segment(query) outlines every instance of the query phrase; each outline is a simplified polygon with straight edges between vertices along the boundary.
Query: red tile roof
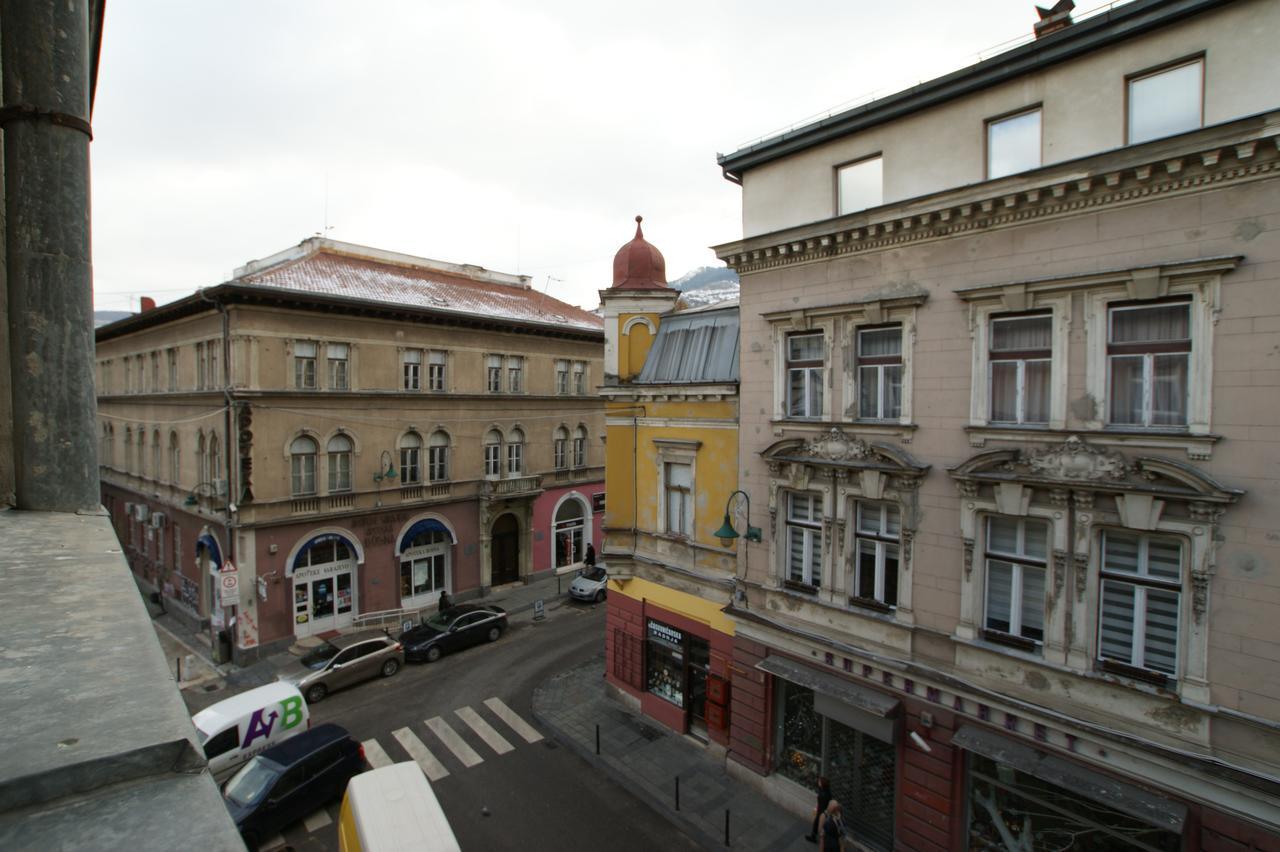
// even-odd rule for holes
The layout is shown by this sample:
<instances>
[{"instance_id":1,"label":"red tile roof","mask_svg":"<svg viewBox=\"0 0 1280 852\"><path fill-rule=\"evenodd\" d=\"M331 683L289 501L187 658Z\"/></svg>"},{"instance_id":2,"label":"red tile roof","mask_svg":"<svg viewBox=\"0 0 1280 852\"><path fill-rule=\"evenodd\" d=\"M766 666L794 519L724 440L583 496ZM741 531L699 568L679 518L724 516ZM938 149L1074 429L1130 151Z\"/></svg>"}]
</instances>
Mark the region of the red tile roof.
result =
<instances>
[{"instance_id":1,"label":"red tile roof","mask_svg":"<svg viewBox=\"0 0 1280 852\"><path fill-rule=\"evenodd\" d=\"M567 304L522 284L509 284L482 279L493 274L477 269L477 277L434 269L427 265L401 264L319 248L301 257L240 275L234 283L244 285L358 300L427 310L581 329L603 330L603 321L593 313Z\"/></svg>"}]
</instances>

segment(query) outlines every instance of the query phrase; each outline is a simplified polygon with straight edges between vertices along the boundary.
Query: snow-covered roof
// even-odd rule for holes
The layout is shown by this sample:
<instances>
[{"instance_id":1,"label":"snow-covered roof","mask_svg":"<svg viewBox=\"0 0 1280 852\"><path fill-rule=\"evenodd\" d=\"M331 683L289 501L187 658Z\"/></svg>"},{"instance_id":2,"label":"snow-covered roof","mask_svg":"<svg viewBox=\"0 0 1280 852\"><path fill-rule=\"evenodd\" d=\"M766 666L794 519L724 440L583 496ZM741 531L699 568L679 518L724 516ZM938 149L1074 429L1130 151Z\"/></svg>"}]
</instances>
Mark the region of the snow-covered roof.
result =
<instances>
[{"instance_id":1,"label":"snow-covered roof","mask_svg":"<svg viewBox=\"0 0 1280 852\"><path fill-rule=\"evenodd\" d=\"M241 267L233 284L312 294L454 314L597 331L604 329L602 319L589 311L570 305L531 288L527 277L508 275L472 267L394 254L328 240L308 240L292 251Z\"/></svg>"}]
</instances>

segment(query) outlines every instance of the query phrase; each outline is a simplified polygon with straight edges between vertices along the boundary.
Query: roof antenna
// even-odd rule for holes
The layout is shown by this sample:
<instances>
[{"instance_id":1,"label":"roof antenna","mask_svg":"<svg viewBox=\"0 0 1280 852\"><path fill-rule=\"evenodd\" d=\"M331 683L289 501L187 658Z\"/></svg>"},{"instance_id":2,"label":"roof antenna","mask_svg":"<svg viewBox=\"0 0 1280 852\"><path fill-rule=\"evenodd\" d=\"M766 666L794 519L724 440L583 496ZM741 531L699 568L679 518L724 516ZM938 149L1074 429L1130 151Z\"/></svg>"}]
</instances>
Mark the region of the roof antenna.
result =
<instances>
[{"instance_id":1,"label":"roof antenna","mask_svg":"<svg viewBox=\"0 0 1280 852\"><path fill-rule=\"evenodd\" d=\"M552 276L548 274L546 277L546 281L544 285L544 293L545 295L548 291L551 281L555 281L559 283L564 283L564 279L557 278Z\"/></svg>"},{"instance_id":2,"label":"roof antenna","mask_svg":"<svg viewBox=\"0 0 1280 852\"><path fill-rule=\"evenodd\" d=\"M324 183L324 217L323 230L315 232L314 236L324 238L333 227L329 223L329 176L326 171Z\"/></svg>"}]
</instances>

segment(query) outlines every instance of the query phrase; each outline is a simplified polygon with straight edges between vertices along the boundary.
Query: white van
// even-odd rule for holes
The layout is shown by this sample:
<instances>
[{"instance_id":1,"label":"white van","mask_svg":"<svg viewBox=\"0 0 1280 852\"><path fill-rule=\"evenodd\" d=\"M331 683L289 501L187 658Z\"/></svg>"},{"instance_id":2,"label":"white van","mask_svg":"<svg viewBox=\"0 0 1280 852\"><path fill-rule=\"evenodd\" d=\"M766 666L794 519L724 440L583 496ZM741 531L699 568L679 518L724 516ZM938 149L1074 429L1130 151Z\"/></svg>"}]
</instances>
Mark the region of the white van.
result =
<instances>
[{"instance_id":1,"label":"white van","mask_svg":"<svg viewBox=\"0 0 1280 852\"><path fill-rule=\"evenodd\" d=\"M308 730L310 726L309 709L300 691L290 683L276 682L253 689L214 704L192 717L211 772L218 783L222 783L254 755L294 735Z\"/></svg>"},{"instance_id":2,"label":"white van","mask_svg":"<svg viewBox=\"0 0 1280 852\"><path fill-rule=\"evenodd\" d=\"M339 818L339 852L460 852L460 848L446 816L421 768L415 763L407 762L388 765L353 777L348 783Z\"/></svg>"}]
</instances>

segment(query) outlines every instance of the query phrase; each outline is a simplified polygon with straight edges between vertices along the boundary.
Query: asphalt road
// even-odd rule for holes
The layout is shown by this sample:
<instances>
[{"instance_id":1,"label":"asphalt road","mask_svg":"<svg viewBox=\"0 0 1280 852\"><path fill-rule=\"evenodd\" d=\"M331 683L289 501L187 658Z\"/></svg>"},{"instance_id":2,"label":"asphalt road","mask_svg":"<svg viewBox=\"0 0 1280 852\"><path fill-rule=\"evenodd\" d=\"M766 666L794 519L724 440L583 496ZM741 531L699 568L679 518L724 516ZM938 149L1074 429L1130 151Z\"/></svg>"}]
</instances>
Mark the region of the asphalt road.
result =
<instances>
[{"instance_id":1,"label":"asphalt road","mask_svg":"<svg viewBox=\"0 0 1280 852\"><path fill-rule=\"evenodd\" d=\"M449 774L432 783L463 850L681 850L698 848L668 821L564 747L535 723L531 708L533 690L546 679L589 659L603 642L604 607L563 600L548 607L546 620L535 624L527 613L514 617L510 628L497 643L467 649L433 664L410 665L390 679L375 679L335 694L312 706L312 723L337 722L362 742L374 740L393 762L412 759L403 743L425 747ZM336 823L340 803L334 802L283 832L284 843L300 852L337 850ZM497 698L544 737L532 744L495 714L487 700ZM513 748L501 754L466 722L479 716ZM280 849L278 841L262 848Z\"/></svg>"}]
</instances>

